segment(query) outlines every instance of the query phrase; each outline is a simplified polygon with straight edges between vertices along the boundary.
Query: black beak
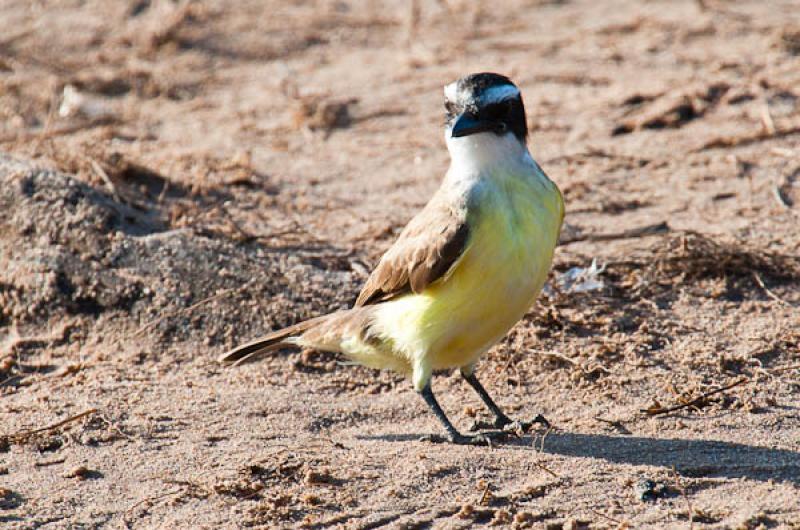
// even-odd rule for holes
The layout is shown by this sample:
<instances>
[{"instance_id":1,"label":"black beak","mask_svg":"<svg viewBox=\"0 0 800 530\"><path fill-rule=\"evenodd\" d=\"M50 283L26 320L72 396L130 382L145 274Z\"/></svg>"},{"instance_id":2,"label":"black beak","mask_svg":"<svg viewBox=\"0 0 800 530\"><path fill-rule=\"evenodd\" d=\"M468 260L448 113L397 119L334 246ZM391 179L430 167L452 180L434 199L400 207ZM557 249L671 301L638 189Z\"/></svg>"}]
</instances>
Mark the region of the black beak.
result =
<instances>
[{"instance_id":1,"label":"black beak","mask_svg":"<svg viewBox=\"0 0 800 530\"><path fill-rule=\"evenodd\" d=\"M468 113L463 113L456 117L451 130L451 137L462 137L483 132L497 132L501 125L493 121L479 119Z\"/></svg>"}]
</instances>

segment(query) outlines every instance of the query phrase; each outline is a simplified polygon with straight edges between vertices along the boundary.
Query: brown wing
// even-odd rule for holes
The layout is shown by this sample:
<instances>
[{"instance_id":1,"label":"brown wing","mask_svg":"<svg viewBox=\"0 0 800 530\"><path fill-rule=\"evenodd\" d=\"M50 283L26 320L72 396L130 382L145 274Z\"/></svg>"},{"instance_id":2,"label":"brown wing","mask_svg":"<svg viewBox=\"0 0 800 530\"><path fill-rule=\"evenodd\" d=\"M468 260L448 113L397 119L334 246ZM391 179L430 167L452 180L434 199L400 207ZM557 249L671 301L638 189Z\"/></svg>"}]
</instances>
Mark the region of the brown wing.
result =
<instances>
[{"instance_id":1,"label":"brown wing","mask_svg":"<svg viewBox=\"0 0 800 530\"><path fill-rule=\"evenodd\" d=\"M401 233L397 241L384 255L364 286L355 304L361 306L377 303L411 292L418 293L446 274L463 253L467 245L469 230L466 220L466 208L462 205L445 200L443 195L437 194L419 214L411 220Z\"/></svg>"}]
</instances>

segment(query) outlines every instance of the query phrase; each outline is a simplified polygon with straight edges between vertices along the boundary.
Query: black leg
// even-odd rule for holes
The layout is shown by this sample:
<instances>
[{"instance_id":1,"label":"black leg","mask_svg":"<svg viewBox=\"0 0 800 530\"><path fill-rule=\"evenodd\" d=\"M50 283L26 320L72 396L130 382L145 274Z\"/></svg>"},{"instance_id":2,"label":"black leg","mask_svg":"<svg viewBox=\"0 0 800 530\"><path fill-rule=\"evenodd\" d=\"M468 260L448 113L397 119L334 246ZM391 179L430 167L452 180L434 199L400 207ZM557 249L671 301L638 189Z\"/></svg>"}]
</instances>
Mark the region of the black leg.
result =
<instances>
[{"instance_id":1,"label":"black leg","mask_svg":"<svg viewBox=\"0 0 800 530\"><path fill-rule=\"evenodd\" d=\"M462 377L468 382L495 417L495 426L498 428L502 428L511 423L512 423L512 420L506 416L493 400L474 374L473 372L466 376L462 370Z\"/></svg>"},{"instance_id":2,"label":"black leg","mask_svg":"<svg viewBox=\"0 0 800 530\"><path fill-rule=\"evenodd\" d=\"M447 439L452 443L466 445L466 444L477 445L490 445L490 439L486 436L480 434L468 436L462 434L455 428L446 415L433 394L429 381L420 393L426 403L442 424L447 432ZM438 441L434 438L430 438L431 441Z\"/></svg>"},{"instance_id":3,"label":"black leg","mask_svg":"<svg viewBox=\"0 0 800 530\"><path fill-rule=\"evenodd\" d=\"M476 392L487 407L495 417L494 427L502 429L514 423L497 405L476 377L474 372L467 374L462 371L462 376ZM530 428L533 423L539 423L546 427L550 427L549 422L540 414L531 422L520 422L520 425L524 431Z\"/></svg>"}]
</instances>

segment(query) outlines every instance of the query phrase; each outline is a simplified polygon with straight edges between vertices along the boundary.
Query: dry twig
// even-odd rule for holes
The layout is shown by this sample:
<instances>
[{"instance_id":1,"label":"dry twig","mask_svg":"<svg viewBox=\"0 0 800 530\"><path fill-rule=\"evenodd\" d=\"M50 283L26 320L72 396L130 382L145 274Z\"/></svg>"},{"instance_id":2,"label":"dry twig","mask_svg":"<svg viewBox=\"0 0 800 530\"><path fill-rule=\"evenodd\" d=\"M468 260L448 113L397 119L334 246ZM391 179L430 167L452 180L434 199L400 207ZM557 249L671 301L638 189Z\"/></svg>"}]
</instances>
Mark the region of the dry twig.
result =
<instances>
[{"instance_id":1,"label":"dry twig","mask_svg":"<svg viewBox=\"0 0 800 530\"><path fill-rule=\"evenodd\" d=\"M667 408L661 407L653 407L646 409L642 409L639 411L650 416L665 414L697 405L701 403L711 396L730 389L750 381L748 378L741 378L733 383L717 389L705 393L685 403Z\"/></svg>"},{"instance_id":2,"label":"dry twig","mask_svg":"<svg viewBox=\"0 0 800 530\"><path fill-rule=\"evenodd\" d=\"M625 524L621 521L601 512L593 509L591 508L587 508L588 510L594 514L606 519L619 525Z\"/></svg>"},{"instance_id":3,"label":"dry twig","mask_svg":"<svg viewBox=\"0 0 800 530\"><path fill-rule=\"evenodd\" d=\"M766 286L757 271L753 271L753 276L756 282L764 291L769 297L778 302L789 307L793 307L793 305L786 301L781 298L773 292L768 288Z\"/></svg>"},{"instance_id":4,"label":"dry twig","mask_svg":"<svg viewBox=\"0 0 800 530\"><path fill-rule=\"evenodd\" d=\"M47 432L57 429L65 425L83 418L97 412L97 408L92 408L81 413L70 417L48 426L36 429L24 431L18 433L7 435L0 437L11 441L18 442L23 441L36 434Z\"/></svg>"},{"instance_id":5,"label":"dry twig","mask_svg":"<svg viewBox=\"0 0 800 530\"><path fill-rule=\"evenodd\" d=\"M144 498L137 502L125 511L123 515L123 521L127 528L131 528L130 524L127 520L127 516L140 506L146 503L154 501L172 495L178 494L184 491L183 487L173 491L169 491L161 494Z\"/></svg>"},{"instance_id":6,"label":"dry twig","mask_svg":"<svg viewBox=\"0 0 800 530\"><path fill-rule=\"evenodd\" d=\"M490 484L486 483L480 498L478 502L479 505L488 505L488 502L491 498Z\"/></svg>"},{"instance_id":7,"label":"dry twig","mask_svg":"<svg viewBox=\"0 0 800 530\"><path fill-rule=\"evenodd\" d=\"M63 458L59 458L51 460L40 461L34 462L34 466L37 467L46 467L63 463L66 461L66 458L61 457Z\"/></svg>"},{"instance_id":8,"label":"dry twig","mask_svg":"<svg viewBox=\"0 0 800 530\"><path fill-rule=\"evenodd\" d=\"M94 158L90 158L89 161L91 166L94 171L104 182L109 188L114 198L119 202L123 202L123 199L116 186L108 174L102 167Z\"/></svg>"},{"instance_id":9,"label":"dry twig","mask_svg":"<svg viewBox=\"0 0 800 530\"><path fill-rule=\"evenodd\" d=\"M533 464L542 470L549 474L555 478L560 478L558 474L548 468L542 464L536 461L533 461Z\"/></svg>"},{"instance_id":10,"label":"dry twig","mask_svg":"<svg viewBox=\"0 0 800 530\"><path fill-rule=\"evenodd\" d=\"M769 107L768 103L764 101L761 107L761 118L764 129L765 134L769 136L773 136L776 132L776 128Z\"/></svg>"},{"instance_id":11,"label":"dry twig","mask_svg":"<svg viewBox=\"0 0 800 530\"><path fill-rule=\"evenodd\" d=\"M793 370L797 369L800 370L800 364L793 364L795 365L791 365L774 369L766 373L769 373L773 375Z\"/></svg>"},{"instance_id":12,"label":"dry twig","mask_svg":"<svg viewBox=\"0 0 800 530\"><path fill-rule=\"evenodd\" d=\"M622 422L617 420L609 420L595 415L594 419L601 422L605 423L613 427L622 434L630 435L632 432L624 426Z\"/></svg>"},{"instance_id":13,"label":"dry twig","mask_svg":"<svg viewBox=\"0 0 800 530\"><path fill-rule=\"evenodd\" d=\"M671 230L667 222L663 221L662 222L626 230L619 232L581 235L581 234L559 240L559 245L563 246L577 242L584 241L589 241L593 242L635 238L666 233Z\"/></svg>"},{"instance_id":14,"label":"dry twig","mask_svg":"<svg viewBox=\"0 0 800 530\"><path fill-rule=\"evenodd\" d=\"M17 133L11 133L0 136L0 144L11 142L25 142L38 139L39 140L65 135L71 134L80 130L93 128L114 123L113 117L107 116L100 117L43 131L25 131Z\"/></svg>"},{"instance_id":15,"label":"dry twig","mask_svg":"<svg viewBox=\"0 0 800 530\"><path fill-rule=\"evenodd\" d=\"M762 129L754 133L737 136L727 137L719 137L705 142L698 147L692 150L692 152L700 152L708 149L719 148L733 147L755 143L766 140L800 133L800 124L792 124L787 126L779 127L773 125L775 129L771 134Z\"/></svg>"}]
</instances>

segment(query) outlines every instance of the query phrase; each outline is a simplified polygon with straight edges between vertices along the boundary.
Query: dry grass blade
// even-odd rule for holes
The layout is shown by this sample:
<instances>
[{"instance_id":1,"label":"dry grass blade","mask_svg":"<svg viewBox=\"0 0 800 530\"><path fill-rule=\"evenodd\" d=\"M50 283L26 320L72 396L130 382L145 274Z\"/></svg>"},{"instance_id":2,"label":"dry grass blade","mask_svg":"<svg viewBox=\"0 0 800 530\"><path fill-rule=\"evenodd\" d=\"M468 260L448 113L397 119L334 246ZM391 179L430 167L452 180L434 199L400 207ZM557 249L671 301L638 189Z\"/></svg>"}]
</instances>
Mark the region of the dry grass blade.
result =
<instances>
[{"instance_id":1,"label":"dry grass blade","mask_svg":"<svg viewBox=\"0 0 800 530\"><path fill-rule=\"evenodd\" d=\"M793 305L779 297L764 284L763 280L757 272L753 270L753 276L756 282L764 291L769 297L778 302L789 307L793 307Z\"/></svg>"},{"instance_id":2,"label":"dry grass blade","mask_svg":"<svg viewBox=\"0 0 800 530\"><path fill-rule=\"evenodd\" d=\"M701 152L709 149L720 148L726 148L751 144L770 139L792 135L800 132L800 124L790 124L779 127L772 123L773 128L771 133L765 129L761 129L754 133L737 136L727 137L720 137L707 141L692 151L694 152Z\"/></svg>"},{"instance_id":3,"label":"dry grass blade","mask_svg":"<svg viewBox=\"0 0 800 530\"><path fill-rule=\"evenodd\" d=\"M548 468L539 462L533 461L533 464L539 468L555 478L560 478L558 474Z\"/></svg>"},{"instance_id":4,"label":"dry grass blade","mask_svg":"<svg viewBox=\"0 0 800 530\"><path fill-rule=\"evenodd\" d=\"M96 160L92 158L89 159L92 168L95 172L104 182L108 187L110 191L114 197L118 202L122 202L122 197L119 191L114 183L108 174Z\"/></svg>"},{"instance_id":5,"label":"dry grass blade","mask_svg":"<svg viewBox=\"0 0 800 530\"><path fill-rule=\"evenodd\" d=\"M768 136L773 136L776 132L776 128L769 107L768 103L764 101L761 106L761 118L764 129L764 133Z\"/></svg>"},{"instance_id":6,"label":"dry grass blade","mask_svg":"<svg viewBox=\"0 0 800 530\"><path fill-rule=\"evenodd\" d=\"M92 408L48 426L36 429L24 431L17 433L3 436L2 438L17 442L24 441L34 435L45 432L51 431L78 420L97 412L97 408Z\"/></svg>"}]
</instances>

